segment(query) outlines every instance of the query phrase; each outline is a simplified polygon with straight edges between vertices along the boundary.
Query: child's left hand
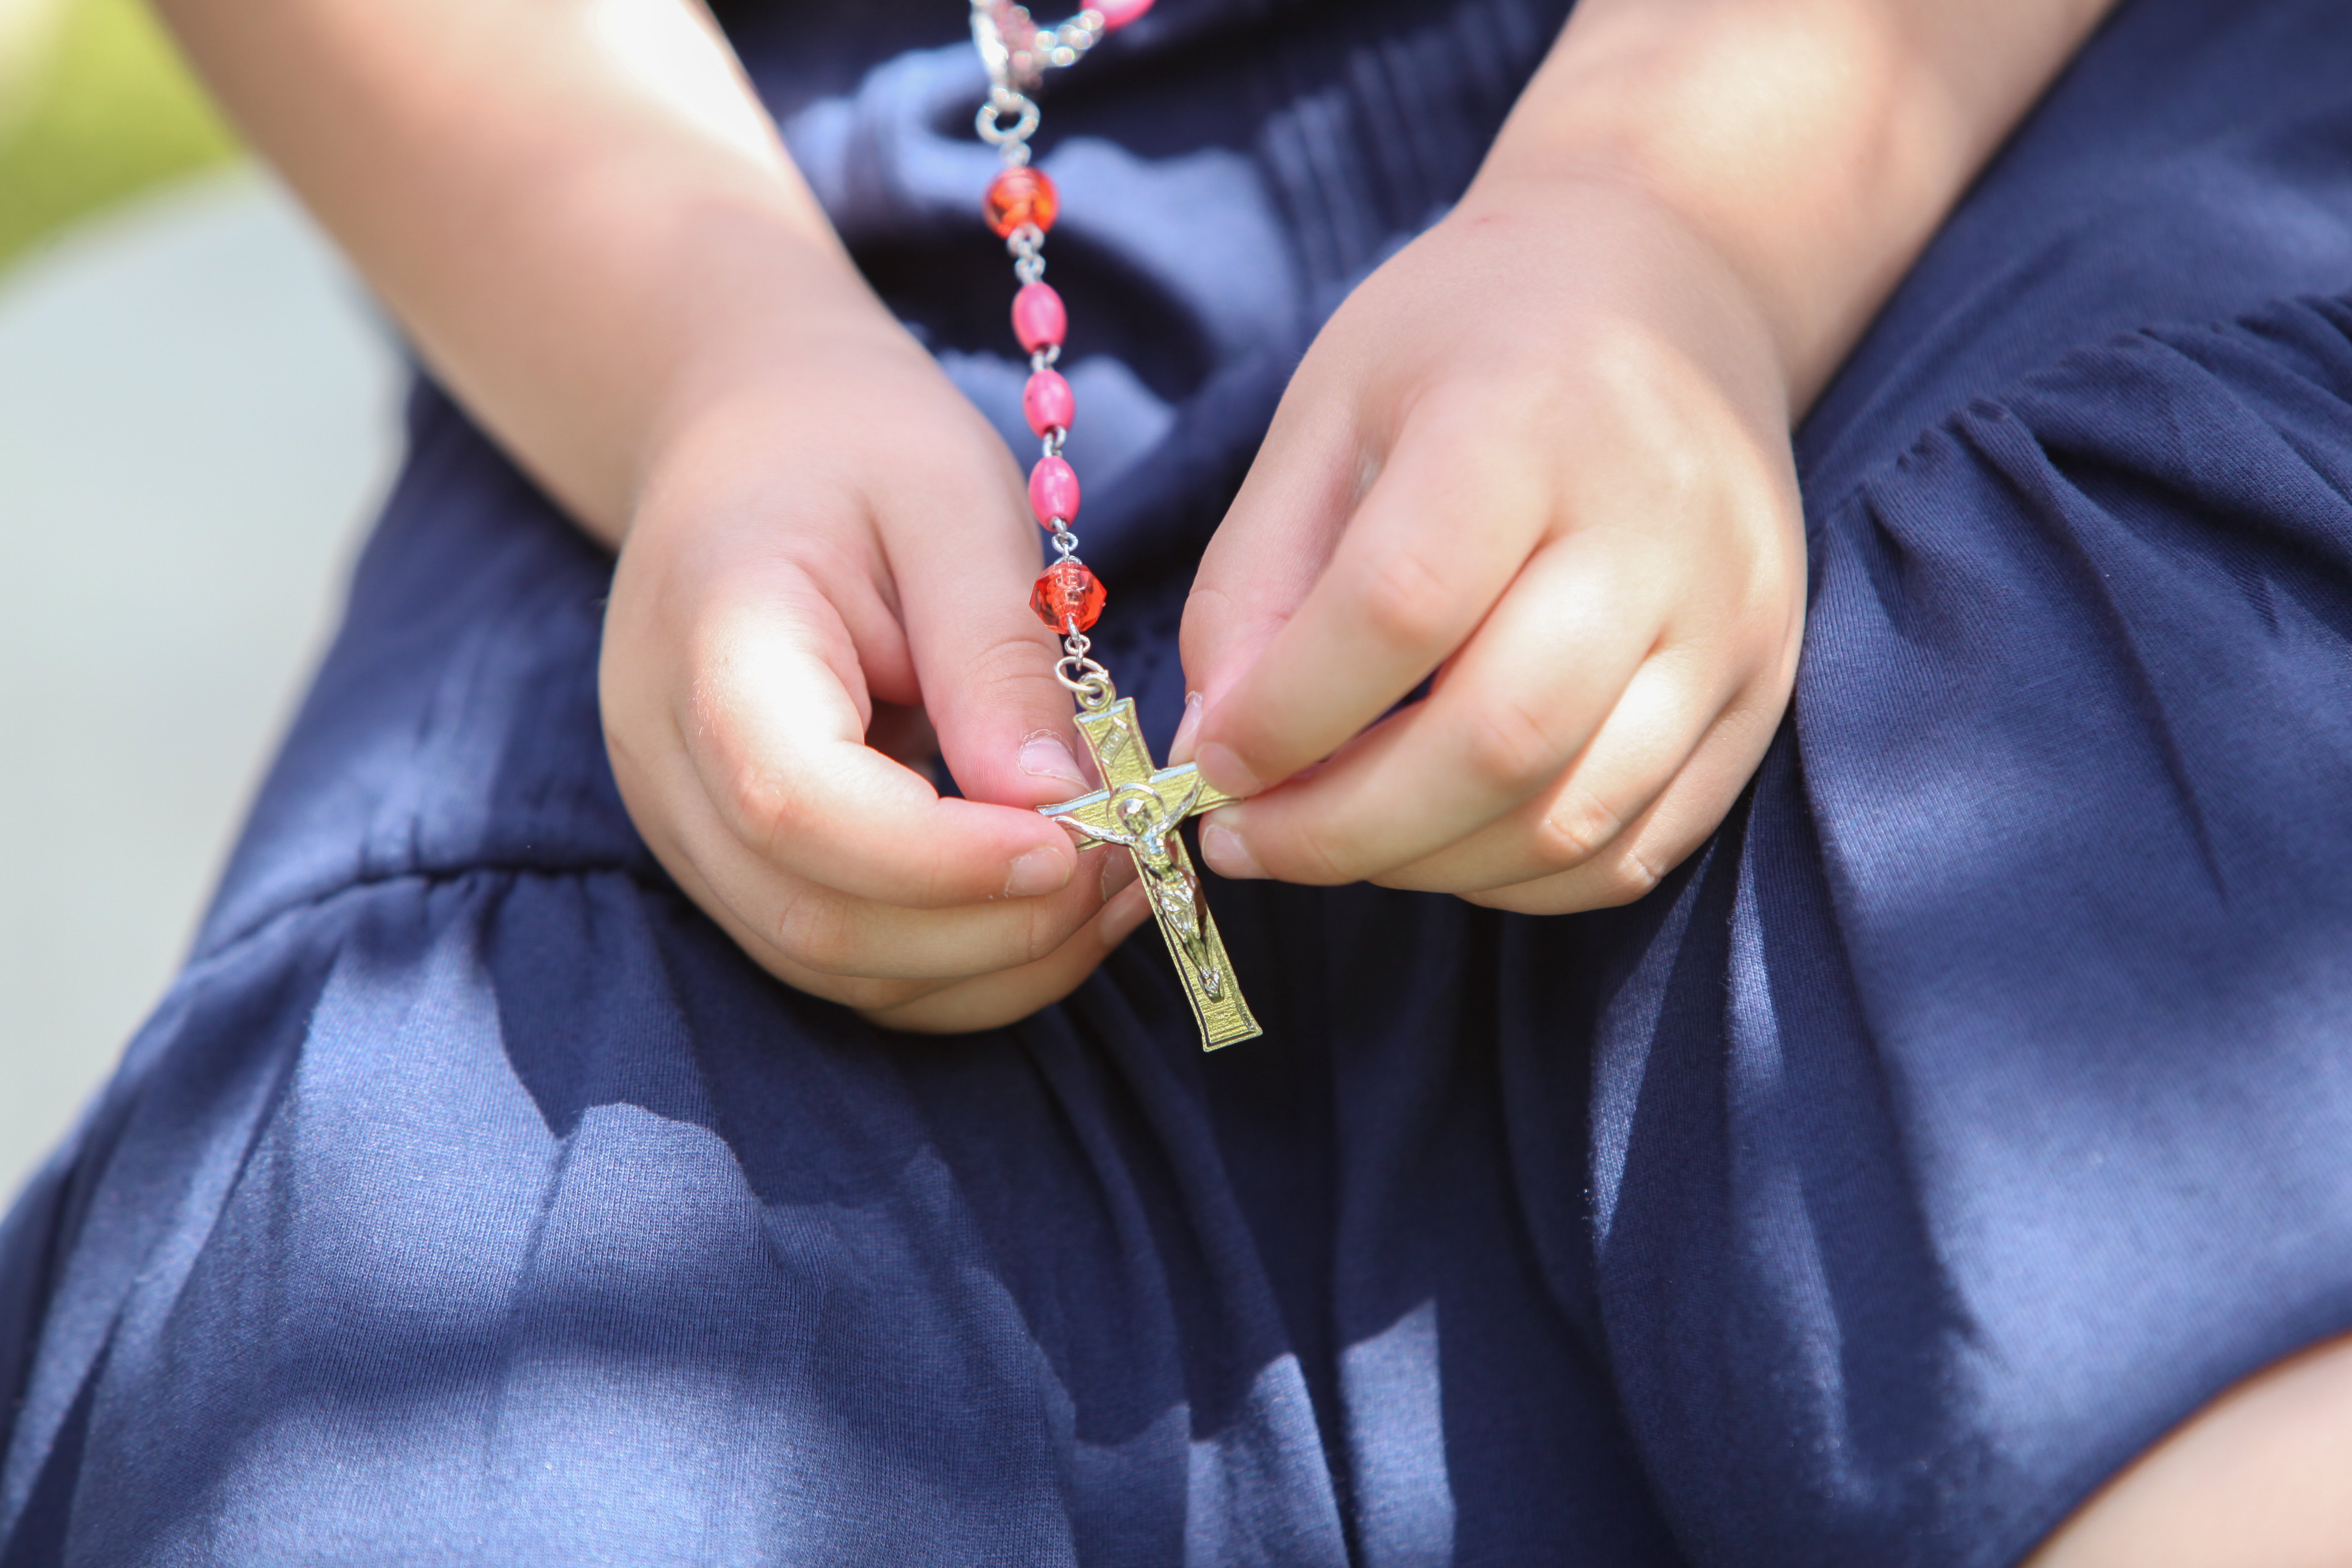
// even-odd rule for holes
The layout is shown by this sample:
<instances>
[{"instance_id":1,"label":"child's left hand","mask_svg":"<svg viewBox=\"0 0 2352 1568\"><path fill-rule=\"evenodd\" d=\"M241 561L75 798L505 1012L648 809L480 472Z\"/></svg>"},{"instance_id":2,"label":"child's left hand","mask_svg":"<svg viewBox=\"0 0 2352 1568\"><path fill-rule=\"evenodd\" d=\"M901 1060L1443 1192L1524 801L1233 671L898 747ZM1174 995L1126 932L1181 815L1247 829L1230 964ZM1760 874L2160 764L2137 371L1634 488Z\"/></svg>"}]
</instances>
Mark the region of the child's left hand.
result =
<instances>
[{"instance_id":1,"label":"child's left hand","mask_svg":"<svg viewBox=\"0 0 2352 1568\"><path fill-rule=\"evenodd\" d=\"M1221 874L1447 891L1509 910L1557 912L1626 902L1646 891L1717 827L1758 764L1785 710L1800 644L1805 593L1804 544L1789 435L1792 394L1762 310L1733 265L1664 205L1626 183L1591 180L1532 189L1483 182L1454 214L1386 265L1344 304L1306 357L1248 479L1203 562L1183 624L1183 661L1202 705L1185 727L1211 782L1255 798L1203 819L1203 855ZM1425 700L1388 711L1434 673Z\"/></svg>"}]
</instances>

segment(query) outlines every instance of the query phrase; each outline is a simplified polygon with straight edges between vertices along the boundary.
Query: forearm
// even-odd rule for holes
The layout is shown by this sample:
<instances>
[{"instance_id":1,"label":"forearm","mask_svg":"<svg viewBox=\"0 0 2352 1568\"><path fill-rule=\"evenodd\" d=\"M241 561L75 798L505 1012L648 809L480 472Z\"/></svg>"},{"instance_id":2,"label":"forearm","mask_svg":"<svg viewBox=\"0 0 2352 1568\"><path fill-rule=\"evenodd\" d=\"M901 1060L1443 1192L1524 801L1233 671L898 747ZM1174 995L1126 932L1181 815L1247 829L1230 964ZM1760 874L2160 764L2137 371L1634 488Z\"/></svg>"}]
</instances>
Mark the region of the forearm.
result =
<instances>
[{"instance_id":1,"label":"forearm","mask_svg":"<svg viewBox=\"0 0 2352 1568\"><path fill-rule=\"evenodd\" d=\"M760 363L818 353L834 330L870 330L879 314L708 17L684 0L162 0L159 6L234 115L351 254L432 364L505 446L594 533L616 542L650 455L688 410L753 380Z\"/></svg>"},{"instance_id":2,"label":"forearm","mask_svg":"<svg viewBox=\"0 0 2352 1568\"><path fill-rule=\"evenodd\" d=\"M1750 290L1785 370L1793 415L1809 405L1976 173L2113 4L2113 0L1581 0L1552 54L1521 99L1464 206L1512 203L1553 182L1621 184L1669 209L1720 253Z\"/></svg>"}]
</instances>

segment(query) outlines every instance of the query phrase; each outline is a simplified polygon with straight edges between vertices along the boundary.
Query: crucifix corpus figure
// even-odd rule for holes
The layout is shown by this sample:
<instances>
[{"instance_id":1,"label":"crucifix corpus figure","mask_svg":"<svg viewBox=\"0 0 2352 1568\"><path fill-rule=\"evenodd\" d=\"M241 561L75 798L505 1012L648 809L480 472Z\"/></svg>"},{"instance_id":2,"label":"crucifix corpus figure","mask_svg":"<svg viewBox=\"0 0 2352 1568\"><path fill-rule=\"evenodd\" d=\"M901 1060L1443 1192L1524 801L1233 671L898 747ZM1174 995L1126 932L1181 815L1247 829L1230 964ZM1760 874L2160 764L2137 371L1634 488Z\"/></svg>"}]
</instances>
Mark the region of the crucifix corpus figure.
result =
<instances>
[{"instance_id":1,"label":"crucifix corpus figure","mask_svg":"<svg viewBox=\"0 0 2352 1568\"><path fill-rule=\"evenodd\" d=\"M1134 700L1118 698L1104 678L1098 691L1081 696L1082 710L1075 721L1104 784L1102 790L1040 810L1087 839L1122 846L1132 854L1160 930L1179 971L1207 1051L1262 1034L1241 994L1179 829L1184 819L1239 799L1205 783L1192 764L1156 770L1137 721Z\"/></svg>"}]
</instances>

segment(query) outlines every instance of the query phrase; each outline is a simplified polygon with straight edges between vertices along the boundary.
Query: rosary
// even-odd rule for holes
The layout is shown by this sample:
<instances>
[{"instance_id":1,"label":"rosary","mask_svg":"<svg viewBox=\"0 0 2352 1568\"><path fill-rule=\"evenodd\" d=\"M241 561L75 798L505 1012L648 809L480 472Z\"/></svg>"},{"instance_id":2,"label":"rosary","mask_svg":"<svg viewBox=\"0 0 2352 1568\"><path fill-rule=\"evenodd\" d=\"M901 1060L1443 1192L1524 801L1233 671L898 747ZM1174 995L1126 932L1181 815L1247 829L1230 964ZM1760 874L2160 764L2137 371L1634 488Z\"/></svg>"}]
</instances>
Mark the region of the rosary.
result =
<instances>
[{"instance_id":1,"label":"rosary","mask_svg":"<svg viewBox=\"0 0 2352 1568\"><path fill-rule=\"evenodd\" d=\"M1156 768L1140 731L1133 699L1120 699L1106 669L1091 658L1087 635L1104 608L1107 592L1077 555L1078 481L1062 452L1076 409L1072 388L1055 367L1067 325L1064 301L1045 279L1044 243L1057 214L1058 197L1051 179L1029 163L1041 110L1030 94L1049 68L1068 67L1109 32L1142 16L1153 0L1105 0L1055 27L1040 26L1013 0L971 0L971 29L992 86L976 121L980 136L998 150L1004 166L987 189L983 208L992 229L1006 242L1020 285L1012 306L1012 324L1033 368L1024 396L1024 416L1044 445L1027 488L1034 513L1050 535L1056 557L1034 583L1031 607L1064 638L1055 675L1076 700L1076 725L1097 766L1102 789L1041 811L1087 840L1121 846L1130 853L1199 1026L1204 1049L1215 1049L1262 1033L1239 991L1180 831L1183 820L1238 799L1207 784L1192 765Z\"/></svg>"}]
</instances>

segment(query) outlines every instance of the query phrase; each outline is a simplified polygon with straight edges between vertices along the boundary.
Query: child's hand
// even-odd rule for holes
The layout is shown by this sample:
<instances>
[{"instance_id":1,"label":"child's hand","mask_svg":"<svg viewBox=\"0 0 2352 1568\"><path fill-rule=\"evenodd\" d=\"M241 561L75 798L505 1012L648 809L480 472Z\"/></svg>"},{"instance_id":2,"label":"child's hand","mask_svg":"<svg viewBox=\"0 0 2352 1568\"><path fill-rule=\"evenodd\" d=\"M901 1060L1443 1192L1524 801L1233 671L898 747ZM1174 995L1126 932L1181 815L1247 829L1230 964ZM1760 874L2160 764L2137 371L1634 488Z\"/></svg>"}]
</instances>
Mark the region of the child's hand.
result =
<instances>
[{"instance_id":1,"label":"child's hand","mask_svg":"<svg viewBox=\"0 0 2352 1568\"><path fill-rule=\"evenodd\" d=\"M979 1028L1018 1018L1069 992L1147 915L1139 892L1104 901L1132 872L1127 855L1078 854L1066 830L1032 809L1087 788L1069 752L1071 699L1050 674L1058 648L1026 605L1041 556L1014 464L992 429L880 308L777 361L803 367L711 402L667 443L631 526L615 576L604 647L601 689L609 749L632 817L679 885L760 963L794 987L852 1005L890 1026L932 1031ZM924 714L966 799L941 798L925 776L877 747L917 762L929 750Z\"/></svg>"},{"instance_id":2,"label":"child's hand","mask_svg":"<svg viewBox=\"0 0 2352 1568\"><path fill-rule=\"evenodd\" d=\"M1735 271L1686 225L1627 184L1590 180L1533 189L1483 182L1457 211L1386 265L1345 303L1305 359L1246 483L1205 558L1183 623L1183 659L1203 704L1197 755L1213 784L1258 797L1204 820L1203 855L1223 874L1443 890L1509 910L1558 913L1638 898L1717 826L1758 763L1784 711L1799 647L1805 591L1804 545L1789 438L1790 393L1770 331ZM1427 699L1381 718L1434 671Z\"/></svg>"}]
</instances>

